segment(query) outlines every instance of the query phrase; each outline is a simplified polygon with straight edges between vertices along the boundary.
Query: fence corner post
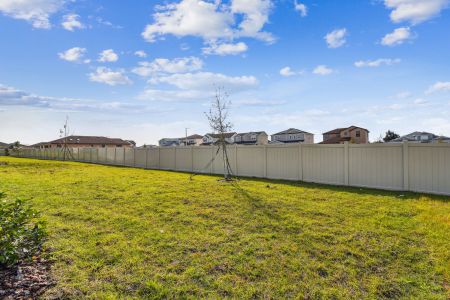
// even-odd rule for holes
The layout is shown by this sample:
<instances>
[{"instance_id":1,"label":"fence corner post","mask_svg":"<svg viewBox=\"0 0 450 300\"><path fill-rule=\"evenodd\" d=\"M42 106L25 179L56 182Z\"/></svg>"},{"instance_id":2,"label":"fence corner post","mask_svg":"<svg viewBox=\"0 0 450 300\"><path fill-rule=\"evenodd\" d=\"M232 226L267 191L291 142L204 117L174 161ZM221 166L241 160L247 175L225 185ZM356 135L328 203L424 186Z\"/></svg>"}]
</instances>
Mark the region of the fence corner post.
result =
<instances>
[{"instance_id":1,"label":"fence corner post","mask_svg":"<svg viewBox=\"0 0 450 300\"><path fill-rule=\"evenodd\" d=\"M409 190L409 151L408 142L406 141L404 141L402 146L403 166L403 188L405 191Z\"/></svg>"},{"instance_id":2,"label":"fence corner post","mask_svg":"<svg viewBox=\"0 0 450 300\"><path fill-rule=\"evenodd\" d=\"M350 165L349 158L349 144L346 140L344 143L344 185L348 186L349 184L349 170L350 168L349 163Z\"/></svg>"}]
</instances>

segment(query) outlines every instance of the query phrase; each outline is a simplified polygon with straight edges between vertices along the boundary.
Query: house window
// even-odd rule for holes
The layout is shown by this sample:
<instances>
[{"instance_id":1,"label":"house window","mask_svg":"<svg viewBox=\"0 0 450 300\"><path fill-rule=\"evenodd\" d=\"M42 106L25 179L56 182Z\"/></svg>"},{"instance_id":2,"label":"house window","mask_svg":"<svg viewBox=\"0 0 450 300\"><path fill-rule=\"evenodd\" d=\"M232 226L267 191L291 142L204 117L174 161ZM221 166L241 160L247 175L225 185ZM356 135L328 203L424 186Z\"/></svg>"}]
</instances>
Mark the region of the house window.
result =
<instances>
[{"instance_id":1,"label":"house window","mask_svg":"<svg viewBox=\"0 0 450 300\"><path fill-rule=\"evenodd\" d=\"M105 148L107 146L104 144L102 144L102 148Z\"/></svg>"},{"instance_id":2,"label":"house window","mask_svg":"<svg viewBox=\"0 0 450 300\"><path fill-rule=\"evenodd\" d=\"M121 145L117 145L118 148L119 146L119 148L123 146Z\"/></svg>"},{"instance_id":3,"label":"house window","mask_svg":"<svg viewBox=\"0 0 450 300\"><path fill-rule=\"evenodd\" d=\"M344 136L347 136L348 134L348 132L346 130L344 133Z\"/></svg>"},{"instance_id":4,"label":"house window","mask_svg":"<svg viewBox=\"0 0 450 300\"><path fill-rule=\"evenodd\" d=\"M360 131L356 131L356 137L360 137L361 136Z\"/></svg>"}]
</instances>

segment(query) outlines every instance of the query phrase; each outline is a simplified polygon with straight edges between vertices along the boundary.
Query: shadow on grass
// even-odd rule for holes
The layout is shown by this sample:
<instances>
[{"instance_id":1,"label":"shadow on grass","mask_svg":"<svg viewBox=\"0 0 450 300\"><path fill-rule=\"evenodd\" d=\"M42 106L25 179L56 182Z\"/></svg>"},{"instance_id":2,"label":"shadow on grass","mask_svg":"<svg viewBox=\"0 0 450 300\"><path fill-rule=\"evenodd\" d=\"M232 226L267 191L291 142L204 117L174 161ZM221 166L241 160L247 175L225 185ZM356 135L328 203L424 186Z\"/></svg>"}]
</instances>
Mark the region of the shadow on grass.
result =
<instances>
[{"instance_id":1,"label":"shadow on grass","mask_svg":"<svg viewBox=\"0 0 450 300\"><path fill-rule=\"evenodd\" d=\"M260 198L252 194L239 185L239 181L230 181L230 186L231 184L236 195L246 199L251 206L252 211L258 211L271 219L280 220L281 218L276 212L276 208L272 206L268 203Z\"/></svg>"},{"instance_id":2,"label":"shadow on grass","mask_svg":"<svg viewBox=\"0 0 450 300\"><path fill-rule=\"evenodd\" d=\"M335 185L322 184L316 183L312 183L301 181L293 181L273 179L260 178L250 177L239 177L239 181L240 180L244 182L247 181L258 182L266 184L278 184L296 187L300 187L310 189L319 189L332 192L340 192L351 193L359 195L387 196L396 197L400 200L417 200L424 196L430 199L429 200L445 202L445 203L450 202L450 196L432 194L415 192L387 190L371 188L359 187L354 187Z\"/></svg>"}]
</instances>

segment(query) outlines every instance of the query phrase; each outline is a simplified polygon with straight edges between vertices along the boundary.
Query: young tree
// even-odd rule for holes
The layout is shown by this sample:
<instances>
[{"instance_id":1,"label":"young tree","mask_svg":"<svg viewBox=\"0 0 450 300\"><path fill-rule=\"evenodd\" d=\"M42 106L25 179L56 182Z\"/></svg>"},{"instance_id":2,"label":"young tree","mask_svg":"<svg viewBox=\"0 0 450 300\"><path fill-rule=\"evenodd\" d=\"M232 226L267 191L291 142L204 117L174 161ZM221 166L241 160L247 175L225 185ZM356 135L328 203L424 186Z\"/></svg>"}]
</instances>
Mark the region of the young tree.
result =
<instances>
[{"instance_id":1,"label":"young tree","mask_svg":"<svg viewBox=\"0 0 450 300\"><path fill-rule=\"evenodd\" d=\"M396 139L400 137L401 136L396 133L392 131L388 130L386 133L385 137L383 139L384 142L388 142L392 140Z\"/></svg>"},{"instance_id":2,"label":"young tree","mask_svg":"<svg viewBox=\"0 0 450 300\"><path fill-rule=\"evenodd\" d=\"M219 133L219 138L217 142L218 148L219 146L218 152L221 151L223 156L224 178L226 181L231 180L232 170L229 162L227 150L227 144L225 134L231 130L233 126L228 120L229 107L231 103L228 100L228 95L223 88L216 88L215 96L210 108L209 112L205 114L208 120L210 126L214 133Z\"/></svg>"}]
</instances>

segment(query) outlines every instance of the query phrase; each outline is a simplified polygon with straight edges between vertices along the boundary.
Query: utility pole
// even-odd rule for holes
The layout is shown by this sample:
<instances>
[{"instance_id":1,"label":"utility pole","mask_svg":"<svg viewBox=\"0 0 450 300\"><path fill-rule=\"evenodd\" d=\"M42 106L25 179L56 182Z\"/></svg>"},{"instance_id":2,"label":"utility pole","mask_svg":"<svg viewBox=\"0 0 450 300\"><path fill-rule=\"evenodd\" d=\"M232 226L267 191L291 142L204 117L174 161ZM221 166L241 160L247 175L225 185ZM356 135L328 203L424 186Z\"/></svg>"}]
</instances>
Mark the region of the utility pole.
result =
<instances>
[{"instance_id":1,"label":"utility pole","mask_svg":"<svg viewBox=\"0 0 450 300\"><path fill-rule=\"evenodd\" d=\"M190 128L185 128L185 146L189 145L188 144L187 138L188 134L187 136L187 130Z\"/></svg>"}]
</instances>

